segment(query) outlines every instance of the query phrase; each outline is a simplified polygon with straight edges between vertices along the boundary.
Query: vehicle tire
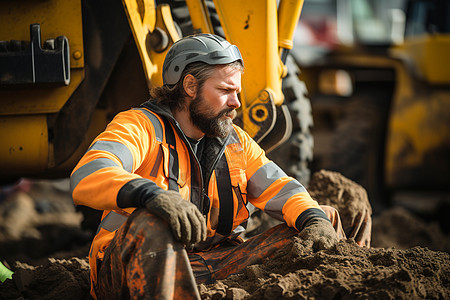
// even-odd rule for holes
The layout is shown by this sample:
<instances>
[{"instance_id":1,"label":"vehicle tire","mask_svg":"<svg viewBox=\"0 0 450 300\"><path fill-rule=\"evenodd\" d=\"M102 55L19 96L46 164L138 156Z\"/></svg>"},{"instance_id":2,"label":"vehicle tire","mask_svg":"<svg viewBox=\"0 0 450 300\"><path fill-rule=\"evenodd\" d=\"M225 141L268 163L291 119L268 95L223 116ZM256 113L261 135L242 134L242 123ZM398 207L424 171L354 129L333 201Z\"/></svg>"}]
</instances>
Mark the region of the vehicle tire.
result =
<instances>
[{"instance_id":1,"label":"vehicle tire","mask_svg":"<svg viewBox=\"0 0 450 300\"><path fill-rule=\"evenodd\" d=\"M191 20L186 2L183 0L158 0L157 2L158 4L165 3L170 5L173 19L177 24L181 30L183 36L187 36L194 33ZM223 37L224 37L224 33L220 23L220 21L213 2L214 1L208 0L205 3L209 13L212 24L214 29L214 33Z\"/></svg>"},{"instance_id":2,"label":"vehicle tire","mask_svg":"<svg viewBox=\"0 0 450 300\"><path fill-rule=\"evenodd\" d=\"M382 113L375 103L366 98L359 98L348 104L344 111L343 119L339 123L333 137L333 147L331 150L329 165L331 170L339 172L348 178L363 186L367 191L370 201L375 212L381 211L387 203L382 181L384 154L385 124L386 120Z\"/></svg>"},{"instance_id":3,"label":"vehicle tire","mask_svg":"<svg viewBox=\"0 0 450 300\"><path fill-rule=\"evenodd\" d=\"M307 186L310 179L310 166L313 159L313 151L314 143L311 131L313 124L312 110L310 101L307 97L307 89L305 83L299 79L299 75L300 71L293 57L289 55L286 62L288 70L288 74L283 80L282 87L285 98L285 103L288 107L291 115L293 127L291 137L285 142L267 155L271 159L285 171L288 175L293 177L300 181L303 185Z\"/></svg>"}]
</instances>

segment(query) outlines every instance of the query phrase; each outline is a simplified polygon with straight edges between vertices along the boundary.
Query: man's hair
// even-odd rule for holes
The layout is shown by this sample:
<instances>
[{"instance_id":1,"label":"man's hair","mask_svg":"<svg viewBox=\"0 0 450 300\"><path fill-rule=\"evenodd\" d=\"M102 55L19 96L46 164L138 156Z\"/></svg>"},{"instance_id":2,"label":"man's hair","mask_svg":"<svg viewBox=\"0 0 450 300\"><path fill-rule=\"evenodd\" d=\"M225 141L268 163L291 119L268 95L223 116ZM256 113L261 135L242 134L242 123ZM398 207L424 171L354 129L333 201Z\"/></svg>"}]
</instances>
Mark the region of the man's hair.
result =
<instances>
[{"instance_id":1,"label":"man's hair","mask_svg":"<svg viewBox=\"0 0 450 300\"><path fill-rule=\"evenodd\" d=\"M206 80L210 78L214 72L216 67L221 65L212 65L202 62L194 62L187 65L183 71L179 80L176 84L171 86L165 85L153 88L150 92L151 97L158 103L168 105L173 110L183 110L185 105L185 97L188 96L183 87L183 82L186 75L191 74L197 81L199 91L201 90ZM239 61L235 61L226 65L236 69L243 70L243 64Z\"/></svg>"}]
</instances>

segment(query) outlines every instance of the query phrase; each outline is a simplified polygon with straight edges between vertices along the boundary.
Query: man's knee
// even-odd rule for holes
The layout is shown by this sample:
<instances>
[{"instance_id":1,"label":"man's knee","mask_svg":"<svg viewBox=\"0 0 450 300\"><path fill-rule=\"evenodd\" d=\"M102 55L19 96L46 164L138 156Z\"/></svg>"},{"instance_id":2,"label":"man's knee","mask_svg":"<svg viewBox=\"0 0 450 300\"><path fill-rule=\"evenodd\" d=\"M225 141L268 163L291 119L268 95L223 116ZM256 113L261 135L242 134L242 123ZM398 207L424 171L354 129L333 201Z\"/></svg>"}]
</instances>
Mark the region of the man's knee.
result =
<instances>
[{"instance_id":1,"label":"man's knee","mask_svg":"<svg viewBox=\"0 0 450 300\"><path fill-rule=\"evenodd\" d=\"M155 243L163 245L176 242L169 226L166 221L153 214L144 208L140 208L142 209L137 209L132 213L124 226L125 226L126 235L130 235L136 238L147 240L152 240L152 243Z\"/></svg>"}]
</instances>

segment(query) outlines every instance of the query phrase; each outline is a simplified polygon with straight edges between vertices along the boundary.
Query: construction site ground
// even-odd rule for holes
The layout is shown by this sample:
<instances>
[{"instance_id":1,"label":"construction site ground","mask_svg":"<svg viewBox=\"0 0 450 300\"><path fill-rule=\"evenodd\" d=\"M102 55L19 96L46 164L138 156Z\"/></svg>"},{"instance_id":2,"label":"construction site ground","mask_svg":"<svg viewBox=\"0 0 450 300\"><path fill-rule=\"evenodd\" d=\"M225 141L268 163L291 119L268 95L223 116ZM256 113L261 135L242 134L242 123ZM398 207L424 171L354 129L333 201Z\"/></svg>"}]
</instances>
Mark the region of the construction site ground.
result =
<instances>
[{"instance_id":1,"label":"construction site ground","mask_svg":"<svg viewBox=\"0 0 450 300\"><path fill-rule=\"evenodd\" d=\"M294 238L288 246L278 251L275 259L246 268L244 272L209 285L200 285L199 289L202 299L450 299L450 238L434 220L420 218L404 207L396 205L373 217L372 248L361 248L352 240L343 240L330 249L314 249L309 242ZM69 194L68 180L46 181L25 181L11 191L2 190L3 197L0 203L0 260L14 272L13 278L0 283L0 299L89 299L89 267L87 259L92 232L81 229L82 214L74 208ZM340 210L344 225L360 210L369 206L365 189L336 172L321 171L314 174L308 187L311 194L319 203L333 205Z\"/></svg>"}]
</instances>

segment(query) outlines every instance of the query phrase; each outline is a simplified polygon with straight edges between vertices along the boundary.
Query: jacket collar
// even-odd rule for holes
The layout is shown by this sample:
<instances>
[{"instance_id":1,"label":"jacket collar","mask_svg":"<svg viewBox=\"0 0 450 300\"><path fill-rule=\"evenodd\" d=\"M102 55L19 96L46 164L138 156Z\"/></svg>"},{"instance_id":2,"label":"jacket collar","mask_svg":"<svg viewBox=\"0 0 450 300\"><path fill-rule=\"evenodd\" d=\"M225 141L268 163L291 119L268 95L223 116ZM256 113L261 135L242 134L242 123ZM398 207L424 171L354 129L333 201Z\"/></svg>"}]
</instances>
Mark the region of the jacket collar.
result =
<instances>
[{"instance_id":1,"label":"jacket collar","mask_svg":"<svg viewBox=\"0 0 450 300\"><path fill-rule=\"evenodd\" d=\"M150 99L142 104L141 106L145 107L158 114L167 118L177 129L178 130L184 134L184 133L179 125L179 124L173 115L170 108L166 105L159 103L157 103L154 99ZM217 140L217 141L220 145L222 147L226 144L229 139L230 133L229 135L223 138L217 137L207 137L205 138L212 139L210 138Z\"/></svg>"}]
</instances>

